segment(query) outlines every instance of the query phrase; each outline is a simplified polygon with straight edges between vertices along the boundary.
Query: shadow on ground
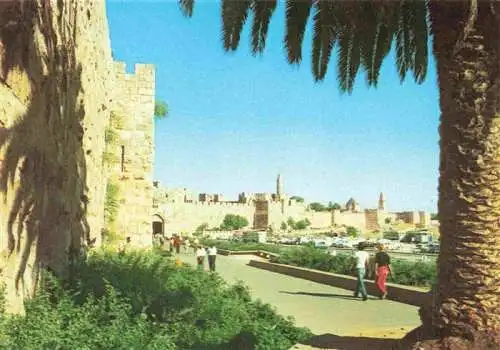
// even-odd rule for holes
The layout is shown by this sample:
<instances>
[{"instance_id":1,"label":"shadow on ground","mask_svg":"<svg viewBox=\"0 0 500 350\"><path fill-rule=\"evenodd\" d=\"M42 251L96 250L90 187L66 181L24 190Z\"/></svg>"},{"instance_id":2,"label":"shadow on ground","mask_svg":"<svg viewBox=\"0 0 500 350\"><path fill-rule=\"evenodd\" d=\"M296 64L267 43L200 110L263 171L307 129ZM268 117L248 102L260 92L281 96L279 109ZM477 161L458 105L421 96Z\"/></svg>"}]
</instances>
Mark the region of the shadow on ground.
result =
<instances>
[{"instance_id":1,"label":"shadow on ground","mask_svg":"<svg viewBox=\"0 0 500 350\"><path fill-rule=\"evenodd\" d=\"M323 334L321 335L313 336L310 340L304 343L304 345L308 345L316 348L346 350L389 350L398 349L399 339L370 338L370 337L340 336L329 334Z\"/></svg>"}]
</instances>

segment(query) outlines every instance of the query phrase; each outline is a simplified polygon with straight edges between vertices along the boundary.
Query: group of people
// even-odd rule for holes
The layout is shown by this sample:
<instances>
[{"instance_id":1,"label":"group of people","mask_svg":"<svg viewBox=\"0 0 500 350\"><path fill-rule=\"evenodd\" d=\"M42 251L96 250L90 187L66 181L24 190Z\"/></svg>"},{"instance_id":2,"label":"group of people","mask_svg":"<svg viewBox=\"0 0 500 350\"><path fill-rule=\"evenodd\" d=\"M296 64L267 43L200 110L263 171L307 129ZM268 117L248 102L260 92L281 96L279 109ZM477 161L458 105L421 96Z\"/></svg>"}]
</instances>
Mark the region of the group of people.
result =
<instances>
[{"instance_id":1,"label":"group of people","mask_svg":"<svg viewBox=\"0 0 500 350\"><path fill-rule=\"evenodd\" d=\"M204 271L205 267L205 258L208 258L208 265L210 271L214 272L216 268L216 264L217 248L214 246L205 247L200 244L198 238L194 238L192 242L187 237L185 238L179 235L174 235L168 240L169 246L169 251L172 253L180 254L183 247L183 253L190 254L190 248L192 247L192 252L195 254L198 268ZM161 244L163 247L163 242Z\"/></svg>"},{"instance_id":2,"label":"group of people","mask_svg":"<svg viewBox=\"0 0 500 350\"><path fill-rule=\"evenodd\" d=\"M196 256L198 269L203 270L204 270L205 261L205 257L209 256L208 257L208 259L209 271L214 272L216 267L217 248L213 245L209 247L204 247L200 245L199 245L196 250Z\"/></svg>"},{"instance_id":3,"label":"group of people","mask_svg":"<svg viewBox=\"0 0 500 350\"><path fill-rule=\"evenodd\" d=\"M387 296L387 288L386 283L388 275L392 274L392 270L390 264L391 260L389 255L385 251L384 245L380 244L377 247L377 252L375 255L375 273L376 277L375 279L377 288L380 294L379 295L380 299L385 299ZM369 254L365 250L365 245L359 242L357 251L354 255L356 260L356 271L357 283L356 290L354 293L354 297L359 297L360 295L365 302L368 298L368 296L365 285L364 280L365 275L369 268Z\"/></svg>"}]
</instances>

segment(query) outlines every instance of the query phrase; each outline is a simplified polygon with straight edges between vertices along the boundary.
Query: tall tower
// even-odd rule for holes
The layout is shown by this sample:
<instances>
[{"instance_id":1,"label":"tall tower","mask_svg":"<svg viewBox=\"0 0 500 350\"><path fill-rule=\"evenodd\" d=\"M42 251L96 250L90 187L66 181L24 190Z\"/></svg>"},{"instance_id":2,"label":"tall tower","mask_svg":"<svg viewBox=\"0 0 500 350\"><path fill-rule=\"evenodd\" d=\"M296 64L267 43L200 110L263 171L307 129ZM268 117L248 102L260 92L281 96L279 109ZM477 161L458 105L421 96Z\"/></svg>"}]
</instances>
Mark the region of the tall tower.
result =
<instances>
[{"instance_id":1,"label":"tall tower","mask_svg":"<svg viewBox=\"0 0 500 350\"><path fill-rule=\"evenodd\" d=\"M378 210L384 211L385 209L385 203L384 194L381 192L379 196L378 206Z\"/></svg>"},{"instance_id":2,"label":"tall tower","mask_svg":"<svg viewBox=\"0 0 500 350\"><path fill-rule=\"evenodd\" d=\"M284 195L283 188L283 184L282 179L280 174L278 174L277 181L277 187L276 192L277 198L278 200L282 199L283 195Z\"/></svg>"}]
</instances>

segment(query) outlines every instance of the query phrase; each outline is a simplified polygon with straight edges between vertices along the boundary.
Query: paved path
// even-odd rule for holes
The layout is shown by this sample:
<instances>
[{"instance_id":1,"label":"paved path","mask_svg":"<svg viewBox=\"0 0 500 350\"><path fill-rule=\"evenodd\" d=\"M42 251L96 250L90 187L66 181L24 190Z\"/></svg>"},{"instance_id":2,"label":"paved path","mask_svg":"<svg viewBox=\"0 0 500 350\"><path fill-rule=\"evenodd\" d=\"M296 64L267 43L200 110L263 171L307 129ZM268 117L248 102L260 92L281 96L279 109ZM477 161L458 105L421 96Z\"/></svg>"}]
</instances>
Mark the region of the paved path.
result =
<instances>
[{"instance_id":1,"label":"paved path","mask_svg":"<svg viewBox=\"0 0 500 350\"><path fill-rule=\"evenodd\" d=\"M308 327L315 335L332 334L339 336L353 336L399 338L420 324L417 307L387 300L380 300L374 297L365 302L352 298L352 291L333 287L252 267L246 265L250 259L257 259L250 256L235 256L229 257L217 256L217 272L229 283L242 279L249 287L254 298L258 298L275 306L280 314L294 317L297 325ZM181 260L195 266L195 255L186 255L180 254Z\"/></svg>"}]
</instances>

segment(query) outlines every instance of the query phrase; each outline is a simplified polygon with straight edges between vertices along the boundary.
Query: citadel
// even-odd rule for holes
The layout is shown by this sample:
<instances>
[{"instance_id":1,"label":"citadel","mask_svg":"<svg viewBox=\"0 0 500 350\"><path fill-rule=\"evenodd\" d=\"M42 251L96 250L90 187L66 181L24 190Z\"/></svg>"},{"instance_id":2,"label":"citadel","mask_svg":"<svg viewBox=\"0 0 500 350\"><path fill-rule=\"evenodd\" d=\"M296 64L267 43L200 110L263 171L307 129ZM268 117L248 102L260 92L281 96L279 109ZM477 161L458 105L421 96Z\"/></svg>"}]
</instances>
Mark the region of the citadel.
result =
<instances>
[{"instance_id":1,"label":"citadel","mask_svg":"<svg viewBox=\"0 0 500 350\"><path fill-rule=\"evenodd\" d=\"M205 224L211 229L219 226L227 214L241 215L249 221L249 228L260 230L266 230L270 229L274 232L279 231L282 224L290 218L296 221L308 219L311 229L328 229L351 226L356 228L363 232L379 230L384 224L400 222L422 228L428 227L430 223L430 214L424 211L389 212L385 210L385 201L383 193L380 193L377 208L362 210L357 202L351 197L342 208L322 211L314 211L307 203L288 196L284 191L283 177L279 174L276 181L276 193L240 193L236 201L224 200L222 194L201 193L197 195L186 189L167 189L154 182L153 208L153 233L169 235L177 233L189 234L195 231L200 225Z\"/></svg>"}]
</instances>

